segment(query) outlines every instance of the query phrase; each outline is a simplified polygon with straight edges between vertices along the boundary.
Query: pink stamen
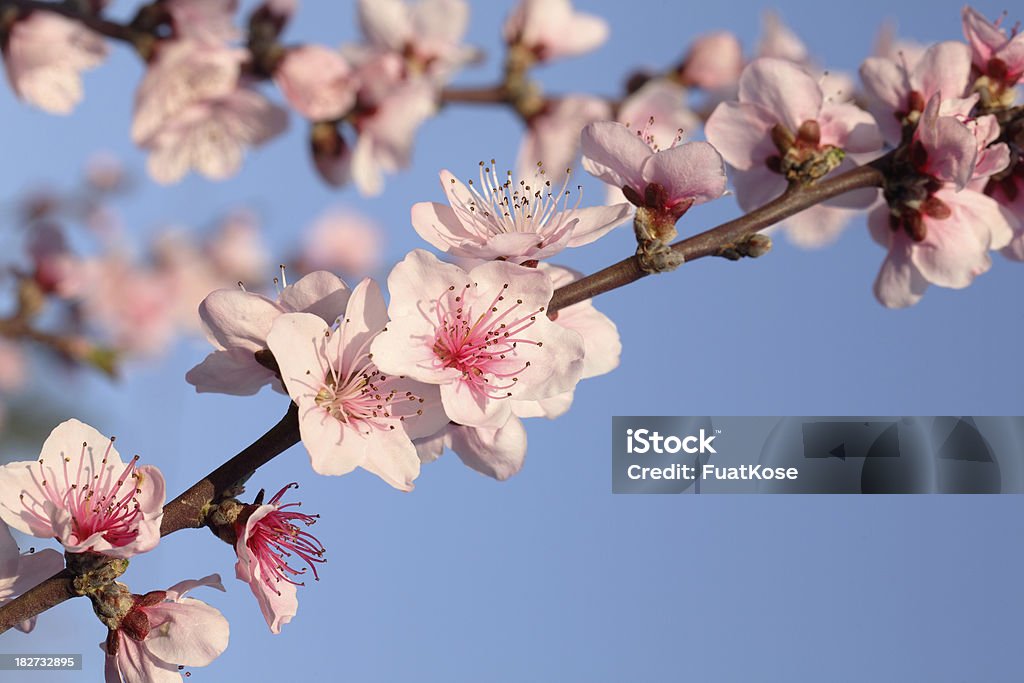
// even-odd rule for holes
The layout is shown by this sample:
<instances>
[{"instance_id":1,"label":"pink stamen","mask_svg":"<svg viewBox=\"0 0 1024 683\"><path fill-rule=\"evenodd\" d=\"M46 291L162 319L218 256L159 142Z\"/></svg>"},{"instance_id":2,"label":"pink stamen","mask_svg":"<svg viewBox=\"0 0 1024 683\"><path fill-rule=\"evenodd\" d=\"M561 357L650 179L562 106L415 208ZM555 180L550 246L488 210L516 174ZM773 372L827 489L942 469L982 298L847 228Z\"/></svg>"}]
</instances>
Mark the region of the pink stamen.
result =
<instances>
[{"instance_id":1,"label":"pink stamen","mask_svg":"<svg viewBox=\"0 0 1024 683\"><path fill-rule=\"evenodd\" d=\"M290 510L302 504L298 503L279 504L286 490L299 487L296 483L291 483L281 489L266 503L276 508L256 522L246 540L246 544L261 569L261 579L276 592L281 594L274 584L283 581L299 586L305 584L294 579L311 570L315 580L319 580L317 565L326 562L325 549L319 540L298 525L309 527L319 519L319 515L310 515ZM307 567L296 568L286 559L295 557L302 561Z\"/></svg>"}]
</instances>

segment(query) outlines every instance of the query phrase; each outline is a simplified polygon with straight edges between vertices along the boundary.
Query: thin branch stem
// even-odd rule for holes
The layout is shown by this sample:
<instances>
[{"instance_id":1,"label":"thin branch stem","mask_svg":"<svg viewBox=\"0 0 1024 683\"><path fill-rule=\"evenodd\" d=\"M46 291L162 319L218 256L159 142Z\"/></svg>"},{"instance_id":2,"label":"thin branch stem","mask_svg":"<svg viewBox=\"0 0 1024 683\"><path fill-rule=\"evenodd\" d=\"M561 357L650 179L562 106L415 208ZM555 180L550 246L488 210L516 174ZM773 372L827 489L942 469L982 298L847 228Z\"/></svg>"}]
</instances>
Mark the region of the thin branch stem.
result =
<instances>
[{"instance_id":1,"label":"thin branch stem","mask_svg":"<svg viewBox=\"0 0 1024 683\"><path fill-rule=\"evenodd\" d=\"M684 263L708 256L718 255L724 249L740 242L754 234L806 209L833 197L858 189L881 186L884 180L883 166L888 162L888 155L871 164L856 168L816 184L789 190L764 206L738 218L696 235L674 243L671 249L684 258ZM640 267L637 256L632 256L556 290L548 309L550 313L634 282L649 274Z\"/></svg>"},{"instance_id":2,"label":"thin branch stem","mask_svg":"<svg viewBox=\"0 0 1024 683\"><path fill-rule=\"evenodd\" d=\"M446 88L441 91L440 98L442 103L498 104L510 104L509 92L503 84L493 86L457 88Z\"/></svg>"}]
</instances>

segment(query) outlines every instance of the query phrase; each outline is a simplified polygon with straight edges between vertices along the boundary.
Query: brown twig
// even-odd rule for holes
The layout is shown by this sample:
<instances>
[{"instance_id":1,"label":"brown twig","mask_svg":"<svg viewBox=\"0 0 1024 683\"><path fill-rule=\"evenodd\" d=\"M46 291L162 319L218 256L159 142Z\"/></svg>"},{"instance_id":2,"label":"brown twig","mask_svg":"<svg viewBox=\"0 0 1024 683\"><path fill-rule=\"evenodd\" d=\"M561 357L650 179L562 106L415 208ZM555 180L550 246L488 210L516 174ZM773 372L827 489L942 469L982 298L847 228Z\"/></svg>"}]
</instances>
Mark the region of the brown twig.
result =
<instances>
[{"instance_id":1,"label":"brown twig","mask_svg":"<svg viewBox=\"0 0 1024 683\"><path fill-rule=\"evenodd\" d=\"M858 189L881 186L885 177L882 169L888 161L888 155L870 165L862 166L816 184L790 190L762 207L738 218L701 233L674 243L671 248L684 258L684 263L708 256L718 255L721 251L770 226L830 198ZM631 256L600 271L557 289L548 308L550 313L636 281L649 274L640 268L637 256Z\"/></svg>"}]
</instances>

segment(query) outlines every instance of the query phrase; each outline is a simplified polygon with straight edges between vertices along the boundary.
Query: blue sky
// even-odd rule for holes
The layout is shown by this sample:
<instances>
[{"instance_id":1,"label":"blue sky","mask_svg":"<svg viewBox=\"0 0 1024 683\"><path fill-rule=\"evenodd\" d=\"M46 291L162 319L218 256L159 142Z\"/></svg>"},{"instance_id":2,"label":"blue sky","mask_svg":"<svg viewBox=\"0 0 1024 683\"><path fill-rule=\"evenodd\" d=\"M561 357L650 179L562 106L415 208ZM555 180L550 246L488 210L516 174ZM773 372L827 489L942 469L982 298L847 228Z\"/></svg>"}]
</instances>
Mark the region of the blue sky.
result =
<instances>
[{"instance_id":1,"label":"blue sky","mask_svg":"<svg viewBox=\"0 0 1024 683\"><path fill-rule=\"evenodd\" d=\"M708 259L603 296L596 305L618 323L625 350L617 372L582 384L571 413L555 422L529 421L529 453L523 473L502 484L476 475L450 454L424 469L413 494L400 494L363 472L335 480L315 476L301 447L293 449L256 474L251 490L298 481L305 511L322 513L315 530L330 552L323 580L300 591L300 613L279 637L270 634L247 587L233 578L233 551L205 532L175 533L154 552L133 560L125 579L138 593L220 571L229 592L196 594L222 610L233 626L231 647L211 667L191 671L194 681L295 680L324 674L341 681L905 681L1017 681L1020 669L1024 512L1021 497L613 496L609 481L611 415L1024 414L1022 267L995 255L992 270L963 292L932 288L916 308L888 311L875 302L870 286L884 256L858 219L831 248L800 252L780 239L770 257L734 263ZM262 213L272 245L284 252L310 220L332 205L357 207L385 226L388 264L420 244L408 221L411 203L439 199L438 169L469 176L480 159L514 160L521 126L507 111L453 106L422 128L412 169L388 180L384 195L370 200L322 186L309 167L302 123L251 157L240 175L224 184L193 178L166 190L142 178L138 192L121 204L126 225L141 237L170 222L200 227L232 207L248 204ZM250 399L195 394L182 377L207 351L204 342L185 342L155 365L133 367L116 386L96 378L63 380L57 390L71 397L66 417L81 416L163 469L174 494L258 436L285 411L286 399L266 392ZM115 46L109 64L86 78L87 100L69 120L32 111L0 88L0 118L6 131L0 173L5 198L40 181L69 186L90 154L109 149L140 171L145 159L129 142L131 95L142 68L127 50ZM537 71L549 92L615 92L636 66L668 66L700 32L727 27L752 47L764 8L760 3L580 2L576 5L609 19L613 37L598 53ZM924 41L960 38L959 2L899 3L863 0L854 4L780 2L773 5L828 67L855 72L885 18L896 19L902 35ZM72 601L44 616L34 636L4 635L3 651L84 652L86 673L34 674L32 681L100 680L102 628L83 601ZM335 44L355 38L353 2L306 2L288 33L289 40ZM458 84L490 84L500 68L499 28L510 2L474 2L470 39L488 51L487 64L461 74ZM563 263L590 272L631 252L628 228L562 258ZM685 235L738 215L727 199L691 211L679 226ZM586 179L586 197L603 197L603 187ZM984 1L976 7L994 17L1004 5Z\"/></svg>"}]
</instances>

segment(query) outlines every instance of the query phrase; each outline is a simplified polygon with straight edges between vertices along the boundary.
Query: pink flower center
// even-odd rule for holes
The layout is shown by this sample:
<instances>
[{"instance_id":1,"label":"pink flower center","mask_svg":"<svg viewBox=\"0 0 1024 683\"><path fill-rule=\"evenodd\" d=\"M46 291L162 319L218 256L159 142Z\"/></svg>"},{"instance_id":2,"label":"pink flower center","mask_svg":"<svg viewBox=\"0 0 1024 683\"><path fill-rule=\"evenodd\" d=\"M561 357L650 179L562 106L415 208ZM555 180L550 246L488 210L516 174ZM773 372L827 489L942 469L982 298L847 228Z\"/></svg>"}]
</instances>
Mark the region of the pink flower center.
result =
<instances>
[{"instance_id":1,"label":"pink flower center","mask_svg":"<svg viewBox=\"0 0 1024 683\"><path fill-rule=\"evenodd\" d=\"M87 455L88 444L83 443L77 467L73 473L68 468L73 459L65 456L62 463L62 476L60 481L48 480L43 458L39 458L38 497L30 492L22 492L21 499L26 511L43 523L50 524L50 519L40 514L44 501L49 501L58 508L68 511L72 521L72 537L66 540L72 544L80 543L98 533L115 548L134 542L138 534L137 523L141 510L137 497L142 491L138 488L140 476L135 467L140 457L134 456L115 479L115 467L108 467L108 459L115 439L110 438L98 471L94 473L91 458Z\"/></svg>"},{"instance_id":2,"label":"pink flower center","mask_svg":"<svg viewBox=\"0 0 1024 683\"><path fill-rule=\"evenodd\" d=\"M524 314L520 310L523 305L523 299L508 300L505 295L510 285L506 283L481 315L476 314L464 300L464 293L456 296L454 284L435 303L436 333L432 347L435 367L458 369L462 374L462 379L474 394L493 399L513 396L510 391L518 381L518 375L531 365L528 360L521 365L515 362L517 344L533 344L539 347L544 343L522 336L533 325L544 308ZM466 289L476 285L465 284Z\"/></svg>"},{"instance_id":3,"label":"pink flower center","mask_svg":"<svg viewBox=\"0 0 1024 683\"><path fill-rule=\"evenodd\" d=\"M345 348L341 348L337 360L325 359L327 366L325 379L314 399L316 404L327 411L330 416L343 423L366 427L371 430L396 430L396 421L403 422L412 411L404 407L411 403L424 404L424 399L412 392L395 386L393 377L384 376L378 369L367 352L372 336L352 355L352 359L346 362ZM422 409L417 409L414 415L422 415Z\"/></svg>"},{"instance_id":4,"label":"pink flower center","mask_svg":"<svg viewBox=\"0 0 1024 683\"><path fill-rule=\"evenodd\" d=\"M319 519L319 515L309 515L289 509L299 507L301 503L279 504L283 494L291 488L297 488L297 483L291 483L280 490L267 504L276 508L254 524L246 540L246 545L258 564L261 578L271 589L280 594L274 584L283 581L296 585L305 585L294 579L311 570L315 580L319 580L316 565L326 562L325 549L318 539L302 528L311 526ZM307 566L299 568L292 566L297 560Z\"/></svg>"},{"instance_id":5,"label":"pink flower center","mask_svg":"<svg viewBox=\"0 0 1024 683\"><path fill-rule=\"evenodd\" d=\"M466 197L452 197L452 208L466 229L484 242L500 234L519 233L535 233L540 237L538 247L558 241L567 235L577 223L571 212L578 208L582 199L582 186L574 206L569 206L570 193L567 189L570 178L569 169L561 188L556 193L550 180L544 178L545 170L540 166L531 181L520 180L518 184L513 182L512 173L508 170L505 182L500 181L494 165L496 160L491 159L491 166L480 161L480 186L475 185L473 180L468 181L470 195ZM454 246L459 246L461 241L441 233L441 237Z\"/></svg>"}]
</instances>

